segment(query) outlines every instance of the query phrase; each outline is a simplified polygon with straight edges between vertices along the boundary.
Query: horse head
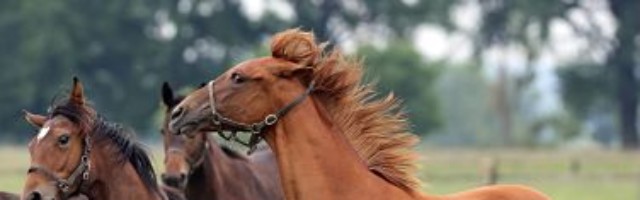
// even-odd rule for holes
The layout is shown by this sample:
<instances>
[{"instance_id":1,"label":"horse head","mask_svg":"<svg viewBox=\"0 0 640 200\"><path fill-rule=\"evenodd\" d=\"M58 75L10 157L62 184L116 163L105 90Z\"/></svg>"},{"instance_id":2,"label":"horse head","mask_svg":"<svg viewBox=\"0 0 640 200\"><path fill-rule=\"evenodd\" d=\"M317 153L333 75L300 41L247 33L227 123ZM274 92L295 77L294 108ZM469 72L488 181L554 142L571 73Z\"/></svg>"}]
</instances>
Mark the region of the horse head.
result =
<instances>
[{"instance_id":1,"label":"horse head","mask_svg":"<svg viewBox=\"0 0 640 200\"><path fill-rule=\"evenodd\" d=\"M90 147L87 137L91 127L89 123L95 116L95 112L86 105L82 84L74 77L72 90L67 100L54 108L47 116L34 114L24 111L26 121L35 127L39 129L37 136L32 139L28 146L31 157L31 164L25 184L23 196L29 200L65 198L79 189L81 182L86 180L89 169L88 159Z\"/></svg>"}]
</instances>

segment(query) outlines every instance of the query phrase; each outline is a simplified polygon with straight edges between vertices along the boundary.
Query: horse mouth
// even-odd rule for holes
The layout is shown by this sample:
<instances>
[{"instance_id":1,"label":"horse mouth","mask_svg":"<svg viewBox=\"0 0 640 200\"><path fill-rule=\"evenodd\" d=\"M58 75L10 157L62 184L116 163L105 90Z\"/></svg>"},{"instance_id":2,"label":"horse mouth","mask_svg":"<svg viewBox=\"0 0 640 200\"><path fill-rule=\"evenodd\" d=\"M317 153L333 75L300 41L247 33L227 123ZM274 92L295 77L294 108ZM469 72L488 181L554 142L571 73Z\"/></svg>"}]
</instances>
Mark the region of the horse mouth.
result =
<instances>
[{"instance_id":1,"label":"horse mouth","mask_svg":"<svg viewBox=\"0 0 640 200\"><path fill-rule=\"evenodd\" d=\"M170 132L171 132L176 135L188 134L194 131L195 131L198 126L198 123L192 121L178 120L172 120L169 125Z\"/></svg>"},{"instance_id":2,"label":"horse mouth","mask_svg":"<svg viewBox=\"0 0 640 200\"><path fill-rule=\"evenodd\" d=\"M193 123L187 123L180 127L176 133L179 135L189 135L193 133L196 129L198 125L199 124Z\"/></svg>"},{"instance_id":3,"label":"horse mouth","mask_svg":"<svg viewBox=\"0 0 640 200\"><path fill-rule=\"evenodd\" d=\"M169 177L165 174L161 174L163 180L162 180L164 184L170 187L172 187L180 190L184 190L186 187L188 181L188 177Z\"/></svg>"}]
</instances>

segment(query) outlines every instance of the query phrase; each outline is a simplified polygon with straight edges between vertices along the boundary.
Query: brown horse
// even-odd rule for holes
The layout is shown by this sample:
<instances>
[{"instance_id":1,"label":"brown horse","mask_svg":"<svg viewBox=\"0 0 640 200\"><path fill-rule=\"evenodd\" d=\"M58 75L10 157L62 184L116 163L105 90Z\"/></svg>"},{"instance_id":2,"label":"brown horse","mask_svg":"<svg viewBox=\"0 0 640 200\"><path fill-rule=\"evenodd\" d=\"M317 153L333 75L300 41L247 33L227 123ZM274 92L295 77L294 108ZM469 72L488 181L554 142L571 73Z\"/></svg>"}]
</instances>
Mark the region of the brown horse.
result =
<instances>
[{"instance_id":1,"label":"brown horse","mask_svg":"<svg viewBox=\"0 0 640 200\"><path fill-rule=\"evenodd\" d=\"M267 148L254 154L248 158L209 139L207 133L193 134L189 136L170 133L168 127L170 110L185 97L177 97L169 85L165 83L162 90L162 98L166 108L166 115L162 130L164 143L166 172L161 175L164 183L170 186L183 189L186 197L192 199L284 199L280 183L276 160L271 150Z\"/></svg>"},{"instance_id":2,"label":"brown horse","mask_svg":"<svg viewBox=\"0 0 640 200\"><path fill-rule=\"evenodd\" d=\"M0 200L19 200L20 198L21 197L17 194L15 194L7 192L1 192L0 190Z\"/></svg>"},{"instance_id":3,"label":"brown horse","mask_svg":"<svg viewBox=\"0 0 640 200\"><path fill-rule=\"evenodd\" d=\"M180 194L170 189L159 187L149 157L139 143L132 139L133 134L118 124L110 122L99 116L95 110L86 103L82 86L78 79L74 78L73 87L68 99L53 104L47 116L32 114L25 111L25 117L28 122L40 129L38 135L29 142L29 150L31 157L31 162L22 197L29 200L52 199L68 199L69 197L82 195L89 199L152 199L181 198Z\"/></svg>"},{"instance_id":4,"label":"brown horse","mask_svg":"<svg viewBox=\"0 0 640 200\"><path fill-rule=\"evenodd\" d=\"M0 192L0 200L19 200L21 199L19 195L17 194L6 192ZM86 200L89 199L85 196L81 194L79 194L69 198L69 200Z\"/></svg>"},{"instance_id":5,"label":"brown horse","mask_svg":"<svg viewBox=\"0 0 640 200\"><path fill-rule=\"evenodd\" d=\"M363 68L360 61L344 58L341 52L334 51L323 55L323 45L316 44L314 35L297 30L288 30L276 35L271 44L271 56L246 61L235 66L204 87L193 92L173 109L170 129L187 134L200 130L243 130L251 132L254 138L264 137L276 154L286 199L423 199L516 200L541 200L549 198L528 187L513 185L490 186L446 196L435 196L423 194L418 190L419 183L413 174L415 155L410 150L417 140L408 130L406 121L397 101L392 95L376 100L372 86L362 85Z\"/></svg>"}]
</instances>

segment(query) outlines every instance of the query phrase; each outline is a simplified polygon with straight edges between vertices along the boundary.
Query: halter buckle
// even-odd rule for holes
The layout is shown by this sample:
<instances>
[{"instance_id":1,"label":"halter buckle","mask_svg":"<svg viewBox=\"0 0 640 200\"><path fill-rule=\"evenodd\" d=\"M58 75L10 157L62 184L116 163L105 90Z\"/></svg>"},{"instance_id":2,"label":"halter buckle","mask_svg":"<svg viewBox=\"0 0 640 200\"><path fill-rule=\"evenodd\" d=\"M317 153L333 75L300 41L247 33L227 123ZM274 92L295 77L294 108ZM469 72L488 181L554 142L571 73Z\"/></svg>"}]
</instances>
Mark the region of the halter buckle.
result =
<instances>
[{"instance_id":1,"label":"halter buckle","mask_svg":"<svg viewBox=\"0 0 640 200\"><path fill-rule=\"evenodd\" d=\"M69 191L69 184L64 182L59 182L58 184L58 188L64 193L70 192Z\"/></svg>"}]
</instances>

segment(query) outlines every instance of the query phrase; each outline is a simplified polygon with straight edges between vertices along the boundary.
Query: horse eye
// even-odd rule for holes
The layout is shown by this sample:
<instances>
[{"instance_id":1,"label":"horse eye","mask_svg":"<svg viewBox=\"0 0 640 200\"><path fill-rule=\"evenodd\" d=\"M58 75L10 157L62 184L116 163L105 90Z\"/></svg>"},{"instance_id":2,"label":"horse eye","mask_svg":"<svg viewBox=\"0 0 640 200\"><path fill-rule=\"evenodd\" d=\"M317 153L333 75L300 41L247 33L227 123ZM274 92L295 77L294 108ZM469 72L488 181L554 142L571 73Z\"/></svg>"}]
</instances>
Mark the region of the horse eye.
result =
<instances>
[{"instance_id":1,"label":"horse eye","mask_svg":"<svg viewBox=\"0 0 640 200\"><path fill-rule=\"evenodd\" d=\"M240 84L246 81L246 79L239 74L237 73L233 73L231 76L231 81L235 84Z\"/></svg>"},{"instance_id":2,"label":"horse eye","mask_svg":"<svg viewBox=\"0 0 640 200\"><path fill-rule=\"evenodd\" d=\"M58 140L59 145L63 146L68 144L69 140L70 139L68 135L63 135L59 137Z\"/></svg>"}]
</instances>

